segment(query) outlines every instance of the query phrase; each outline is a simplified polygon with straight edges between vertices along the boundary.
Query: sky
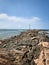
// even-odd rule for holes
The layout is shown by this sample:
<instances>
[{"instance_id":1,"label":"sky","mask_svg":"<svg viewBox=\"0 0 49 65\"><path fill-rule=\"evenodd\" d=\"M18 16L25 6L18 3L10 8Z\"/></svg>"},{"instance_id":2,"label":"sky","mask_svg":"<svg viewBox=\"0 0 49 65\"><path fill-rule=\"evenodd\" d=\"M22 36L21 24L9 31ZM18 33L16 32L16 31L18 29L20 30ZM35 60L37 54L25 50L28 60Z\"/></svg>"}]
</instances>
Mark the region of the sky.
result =
<instances>
[{"instance_id":1,"label":"sky","mask_svg":"<svg viewBox=\"0 0 49 65\"><path fill-rule=\"evenodd\" d=\"M49 29L49 0L0 0L0 29L29 29L29 25L30 25L30 29Z\"/></svg>"}]
</instances>

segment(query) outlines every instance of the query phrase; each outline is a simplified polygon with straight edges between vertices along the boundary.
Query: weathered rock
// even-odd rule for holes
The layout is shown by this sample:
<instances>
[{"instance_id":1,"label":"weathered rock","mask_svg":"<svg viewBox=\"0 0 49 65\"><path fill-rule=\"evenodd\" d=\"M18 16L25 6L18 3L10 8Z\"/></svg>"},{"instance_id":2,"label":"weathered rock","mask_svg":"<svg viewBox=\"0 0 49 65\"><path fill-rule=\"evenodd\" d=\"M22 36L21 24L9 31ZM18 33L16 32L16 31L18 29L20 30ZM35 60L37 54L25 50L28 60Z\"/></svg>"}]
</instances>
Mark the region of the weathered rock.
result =
<instances>
[{"instance_id":1,"label":"weathered rock","mask_svg":"<svg viewBox=\"0 0 49 65\"><path fill-rule=\"evenodd\" d=\"M24 32L23 32L19 35L12 37L8 39L0 40L0 65L39 65L39 64L43 65L43 63L39 62L41 63L38 62L39 60L40 55L41 51L42 49L43 51L43 46L41 46L45 44L44 42L42 45L39 43L45 41L43 42L48 41L49 41L49 37L44 34L46 33L42 34L37 33L40 31L36 30L28 30ZM47 43L46 46L48 46ZM37 59L38 59L38 60L37 61Z\"/></svg>"}]
</instances>

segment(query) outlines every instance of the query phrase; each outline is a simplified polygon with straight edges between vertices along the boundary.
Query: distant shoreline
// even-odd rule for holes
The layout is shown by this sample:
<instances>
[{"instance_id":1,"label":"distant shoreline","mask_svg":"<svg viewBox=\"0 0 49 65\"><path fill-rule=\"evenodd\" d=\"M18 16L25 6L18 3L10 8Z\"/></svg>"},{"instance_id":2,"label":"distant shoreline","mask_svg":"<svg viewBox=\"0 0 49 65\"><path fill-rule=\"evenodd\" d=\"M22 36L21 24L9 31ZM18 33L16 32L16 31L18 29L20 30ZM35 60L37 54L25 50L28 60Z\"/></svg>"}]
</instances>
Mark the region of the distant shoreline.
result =
<instances>
[{"instance_id":1,"label":"distant shoreline","mask_svg":"<svg viewBox=\"0 0 49 65\"><path fill-rule=\"evenodd\" d=\"M49 31L49 29L0 29L1 30L6 30L4 31L11 30L9 31L16 30L36 30L45 31Z\"/></svg>"}]
</instances>

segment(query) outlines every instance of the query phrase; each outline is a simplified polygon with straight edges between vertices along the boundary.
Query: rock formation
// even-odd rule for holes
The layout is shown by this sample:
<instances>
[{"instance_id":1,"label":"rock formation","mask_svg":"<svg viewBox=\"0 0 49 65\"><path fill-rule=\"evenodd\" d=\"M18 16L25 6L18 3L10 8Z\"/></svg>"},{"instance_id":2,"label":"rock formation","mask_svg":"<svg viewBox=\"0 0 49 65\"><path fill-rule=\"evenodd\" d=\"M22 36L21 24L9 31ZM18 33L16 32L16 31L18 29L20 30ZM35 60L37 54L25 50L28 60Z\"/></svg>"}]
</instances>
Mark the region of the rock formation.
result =
<instances>
[{"instance_id":1,"label":"rock formation","mask_svg":"<svg viewBox=\"0 0 49 65\"><path fill-rule=\"evenodd\" d=\"M42 46L47 44L45 42L49 42L49 37L47 36L45 35L47 34L39 34L39 30L28 30L24 32L23 32L19 35L12 37L8 39L0 40L0 65L44 65L45 61L44 63L45 60L43 56L43 47L45 46ZM43 44L40 42L44 42Z\"/></svg>"}]
</instances>

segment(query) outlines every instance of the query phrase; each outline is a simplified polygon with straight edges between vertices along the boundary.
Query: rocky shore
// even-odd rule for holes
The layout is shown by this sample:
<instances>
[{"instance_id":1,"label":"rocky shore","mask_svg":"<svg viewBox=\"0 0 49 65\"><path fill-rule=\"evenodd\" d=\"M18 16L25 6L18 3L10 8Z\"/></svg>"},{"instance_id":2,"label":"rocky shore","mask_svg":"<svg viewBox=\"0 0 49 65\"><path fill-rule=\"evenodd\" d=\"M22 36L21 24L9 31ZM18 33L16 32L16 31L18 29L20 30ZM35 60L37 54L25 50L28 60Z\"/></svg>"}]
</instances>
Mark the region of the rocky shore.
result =
<instances>
[{"instance_id":1,"label":"rocky shore","mask_svg":"<svg viewBox=\"0 0 49 65\"><path fill-rule=\"evenodd\" d=\"M44 33L40 33L39 34L40 30L28 30L24 32L23 32L19 35L12 37L8 39L0 40L0 65L37 65L36 60L39 59L41 51L43 50L43 46L39 43L44 42L49 42L49 37L45 34L47 33L42 32ZM43 65L44 65L44 61L43 60Z\"/></svg>"}]
</instances>

